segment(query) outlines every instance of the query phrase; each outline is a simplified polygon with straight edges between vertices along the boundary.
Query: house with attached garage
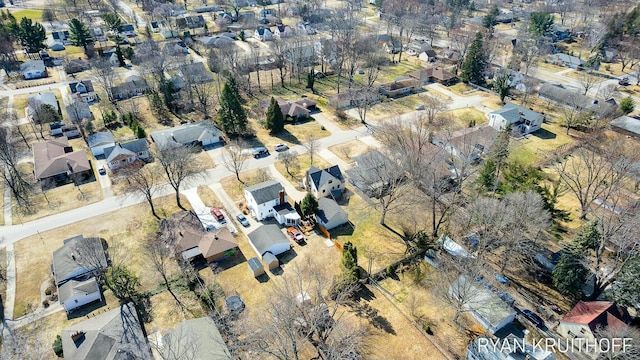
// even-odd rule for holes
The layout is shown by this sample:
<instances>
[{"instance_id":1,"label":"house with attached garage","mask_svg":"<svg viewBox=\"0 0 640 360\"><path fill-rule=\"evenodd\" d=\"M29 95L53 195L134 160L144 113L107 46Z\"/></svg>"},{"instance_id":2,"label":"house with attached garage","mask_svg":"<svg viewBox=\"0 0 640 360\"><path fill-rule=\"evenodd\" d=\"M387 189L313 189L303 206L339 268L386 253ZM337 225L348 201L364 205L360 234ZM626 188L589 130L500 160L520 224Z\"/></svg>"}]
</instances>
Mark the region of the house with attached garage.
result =
<instances>
[{"instance_id":1,"label":"house with attached garage","mask_svg":"<svg viewBox=\"0 0 640 360\"><path fill-rule=\"evenodd\" d=\"M149 158L149 145L146 139L138 139L133 141L117 144L104 149L104 154L108 167L112 170L114 170L138 160L145 160Z\"/></svg>"},{"instance_id":2,"label":"house with attached garage","mask_svg":"<svg viewBox=\"0 0 640 360\"><path fill-rule=\"evenodd\" d=\"M112 96L117 100L122 100L130 98L136 96L143 95L149 88L149 87L145 79L136 75L132 75L127 77L124 82L111 88Z\"/></svg>"},{"instance_id":3,"label":"house with attached garage","mask_svg":"<svg viewBox=\"0 0 640 360\"><path fill-rule=\"evenodd\" d=\"M332 199L323 197L318 200L318 208L315 215L318 224L328 231L348 222L348 213L340 207L336 201Z\"/></svg>"},{"instance_id":4,"label":"house with attached garage","mask_svg":"<svg viewBox=\"0 0 640 360\"><path fill-rule=\"evenodd\" d=\"M283 186L278 182L274 180L271 180L261 183L245 188L244 195L248 208L255 219L261 221L271 217L275 218L276 221L282 225L291 226L297 225L301 219L299 215L288 202L286 193Z\"/></svg>"},{"instance_id":5,"label":"house with attached garage","mask_svg":"<svg viewBox=\"0 0 640 360\"><path fill-rule=\"evenodd\" d=\"M267 224L259 227L255 230L248 234L249 242L251 246L259 257L263 260L265 254L269 253L276 256L290 250L290 241L278 225L272 224Z\"/></svg>"},{"instance_id":6,"label":"house with attached garage","mask_svg":"<svg viewBox=\"0 0 640 360\"><path fill-rule=\"evenodd\" d=\"M89 103L93 102L97 100L97 95L95 91L91 80L82 80L75 82L69 83L69 87L71 94L79 94L79 95L85 103Z\"/></svg>"},{"instance_id":7,"label":"house with attached garage","mask_svg":"<svg viewBox=\"0 0 640 360\"><path fill-rule=\"evenodd\" d=\"M91 175L91 166L84 150L73 151L72 147L69 144L67 138L63 136L55 139L33 143L32 147L34 162L34 175L36 180L45 183L61 181L65 180L72 176L82 179L87 178Z\"/></svg>"},{"instance_id":8,"label":"house with attached garage","mask_svg":"<svg viewBox=\"0 0 640 360\"><path fill-rule=\"evenodd\" d=\"M326 197L331 196L338 199L341 196L344 189L345 182L344 177L338 165L334 165L324 169L320 169L313 167L306 171L306 175L303 179L302 185L306 190L311 192L316 198Z\"/></svg>"},{"instance_id":9,"label":"house with attached garage","mask_svg":"<svg viewBox=\"0 0 640 360\"><path fill-rule=\"evenodd\" d=\"M521 106L516 105L512 103L508 103L504 105L502 109L489 113L489 125L499 131L504 129L509 125L511 125L512 129L522 134L529 134L540 129L545 118L545 115Z\"/></svg>"},{"instance_id":10,"label":"house with attached garage","mask_svg":"<svg viewBox=\"0 0 640 360\"><path fill-rule=\"evenodd\" d=\"M150 360L154 358L147 340L146 333L133 303L128 303L114 309L86 319L63 330L61 334L63 351L66 359L83 360L101 359L108 360L136 359L143 360Z\"/></svg>"},{"instance_id":11,"label":"house with attached garage","mask_svg":"<svg viewBox=\"0 0 640 360\"><path fill-rule=\"evenodd\" d=\"M406 95L414 92L420 85L418 81L414 79L404 79L388 83L383 84L379 86L379 92L384 95L388 97L394 97L402 95Z\"/></svg>"},{"instance_id":12,"label":"house with attached garage","mask_svg":"<svg viewBox=\"0 0 640 360\"><path fill-rule=\"evenodd\" d=\"M115 146L113 135L109 132L99 132L91 134L87 137L87 141L93 155L96 156L100 156L105 155L105 149L111 147Z\"/></svg>"},{"instance_id":13,"label":"house with attached garage","mask_svg":"<svg viewBox=\"0 0 640 360\"><path fill-rule=\"evenodd\" d=\"M30 60L20 64L20 71L25 80L36 79L44 78L48 76L46 67L43 60Z\"/></svg>"},{"instance_id":14,"label":"house with attached garage","mask_svg":"<svg viewBox=\"0 0 640 360\"><path fill-rule=\"evenodd\" d=\"M170 148L176 146L200 146L204 147L213 145L223 142L222 133L209 121L203 121L201 122L184 124L172 128L155 131L150 134L152 139L160 149Z\"/></svg>"}]
</instances>

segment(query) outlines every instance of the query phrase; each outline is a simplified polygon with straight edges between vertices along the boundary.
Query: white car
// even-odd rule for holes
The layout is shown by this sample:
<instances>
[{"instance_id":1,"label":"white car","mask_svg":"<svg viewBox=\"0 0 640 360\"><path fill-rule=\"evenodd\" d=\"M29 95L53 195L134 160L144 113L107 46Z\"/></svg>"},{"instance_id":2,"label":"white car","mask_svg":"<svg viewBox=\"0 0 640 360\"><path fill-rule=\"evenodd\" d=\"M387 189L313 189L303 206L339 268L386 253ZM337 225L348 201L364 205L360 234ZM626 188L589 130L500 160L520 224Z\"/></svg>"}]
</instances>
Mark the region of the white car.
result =
<instances>
[{"instance_id":1,"label":"white car","mask_svg":"<svg viewBox=\"0 0 640 360\"><path fill-rule=\"evenodd\" d=\"M281 144L278 144L274 145L274 150L278 152L285 151L289 149L289 147L285 144L279 143Z\"/></svg>"}]
</instances>

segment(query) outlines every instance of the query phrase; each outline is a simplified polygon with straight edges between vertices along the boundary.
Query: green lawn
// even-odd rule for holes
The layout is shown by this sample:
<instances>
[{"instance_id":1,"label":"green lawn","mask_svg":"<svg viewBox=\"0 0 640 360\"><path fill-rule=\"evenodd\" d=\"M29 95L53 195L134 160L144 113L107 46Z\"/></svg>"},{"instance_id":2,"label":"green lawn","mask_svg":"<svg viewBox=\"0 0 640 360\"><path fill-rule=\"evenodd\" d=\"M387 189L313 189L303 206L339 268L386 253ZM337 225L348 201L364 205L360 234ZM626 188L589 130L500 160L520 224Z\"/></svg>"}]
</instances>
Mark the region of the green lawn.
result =
<instances>
[{"instance_id":1,"label":"green lawn","mask_svg":"<svg viewBox=\"0 0 640 360\"><path fill-rule=\"evenodd\" d=\"M25 17L33 20L40 21L41 21L42 17L42 10L30 9L24 9L26 10L21 10L14 12L13 13L14 16L18 21L19 22L21 18Z\"/></svg>"}]
</instances>

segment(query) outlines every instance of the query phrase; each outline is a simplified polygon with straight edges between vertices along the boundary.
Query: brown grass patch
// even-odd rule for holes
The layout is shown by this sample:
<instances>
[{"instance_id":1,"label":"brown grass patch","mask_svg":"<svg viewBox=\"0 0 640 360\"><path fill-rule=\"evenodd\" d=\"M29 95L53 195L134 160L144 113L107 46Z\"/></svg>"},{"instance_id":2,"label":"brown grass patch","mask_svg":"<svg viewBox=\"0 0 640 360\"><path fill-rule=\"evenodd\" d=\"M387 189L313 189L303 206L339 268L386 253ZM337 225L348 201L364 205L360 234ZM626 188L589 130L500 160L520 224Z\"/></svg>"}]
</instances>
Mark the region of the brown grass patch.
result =
<instances>
[{"instance_id":1,"label":"brown grass patch","mask_svg":"<svg viewBox=\"0 0 640 360\"><path fill-rule=\"evenodd\" d=\"M352 162L354 157L358 156L371 150L371 148L360 140L352 140L350 141L329 147L329 150L344 161L348 163Z\"/></svg>"},{"instance_id":2,"label":"brown grass patch","mask_svg":"<svg viewBox=\"0 0 640 360\"><path fill-rule=\"evenodd\" d=\"M256 134L258 140L260 144L251 144L256 146L260 145L272 150L274 145L280 143L285 143L290 146L305 143L310 135L314 135L316 139L320 139L329 136L330 132L322 129L320 124L313 120L312 120L296 125L289 123L286 124L284 130L277 134L270 134L262 125L252 121Z\"/></svg>"},{"instance_id":3,"label":"brown grass patch","mask_svg":"<svg viewBox=\"0 0 640 360\"><path fill-rule=\"evenodd\" d=\"M311 166L309 157L306 153L305 155L298 156L298 165L299 163L298 171L290 173L292 175L288 174L282 161L278 161L274 164L276 168L283 176L291 181L295 185L300 184L307 171ZM314 162L313 166L320 169L326 168L330 166L330 164L322 158L316 154L314 157Z\"/></svg>"},{"instance_id":4,"label":"brown grass patch","mask_svg":"<svg viewBox=\"0 0 640 360\"><path fill-rule=\"evenodd\" d=\"M235 203L244 199L244 188L267 180L271 177L261 169L253 169L240 173L240 179L245 183L243 184L237 181L235 175L229 176L220 180L222 186L225 191Z\"/></svg>"},{"instance_id":5,"label":"brown grass patch","mask_svg":"<svg viewBox=\"0 0 640 360\"><path fill-rule=\"evenodd\" d=\"M481 111L477 109L473 108L463 108L447 111L441 114L441 118L448 119L450 118L454 120L454 124L452 124L454 129L460 129L470 127L470 124L474 124L474 126L480 126L488 123L487 116Z\"/></svg>"},{"instance_id":6,"label":"brown grass patch","mask_svg":"<svg viewBox=\"0 0 640 360\"><path fill-rule=\"evenodd\" d=\"M88 237L95 236L105 239L109 245L109 255L116 262L121 262L125 264L135 273L141 276L141 291L146 291L156 286L159 282L159 276L150 270L144 254L143 240L158 231L158 222L151 214L146 203L136 205L106 213L96 218L91 218L66 226L47 231L21 240L15 244L16 264L16 293L14 317L23 316L30 306L38 306L40 302L40 285L50 277L50 267L53 251L62 246L63 240L78 234L82 234ZM173 195L153 200L159 215L163 217L178 211ZM188 207L188 201L184 199L183 204Z\"/></svg>"},{"instance_id":7,"label":"brown grass patch","mask_svg":"<svg viewBox=\"0 0 640 360\"><path fill-rule=\"evenodd\" d=\"M212 190L208 186L204 185L200 185L197 189L197 193L200 198L205 205L209 207L223 207L222 203Z\"/></svg>"}]
</instances>

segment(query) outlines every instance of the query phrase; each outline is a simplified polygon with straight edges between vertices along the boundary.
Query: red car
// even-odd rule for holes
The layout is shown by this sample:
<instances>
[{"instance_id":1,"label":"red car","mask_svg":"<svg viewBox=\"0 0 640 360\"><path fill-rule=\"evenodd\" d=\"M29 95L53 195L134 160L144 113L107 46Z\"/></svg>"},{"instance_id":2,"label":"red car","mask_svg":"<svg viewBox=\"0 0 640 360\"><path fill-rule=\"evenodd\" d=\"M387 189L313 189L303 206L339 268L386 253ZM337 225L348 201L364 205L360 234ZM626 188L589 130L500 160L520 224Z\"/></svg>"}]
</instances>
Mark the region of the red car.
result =
<instances>
[{"instance_id":1,"label":"red car","mask_svg":"<svg viewBox=\"0 0 640 360\"><path fill-rule=\"evenodd\" d=\"M211 208L211 214L215 217L218 222L222 223L226 223L226 220L223 214L220 210L219 208Z\"/></svg>"},{"instance_id":2,"label":"red car","mask_svg":"<svg viewBox=\"0 0 640 360\"><path fill-rule=\"evenodd\" d=\"M292 238L295 242L300 243L304 241L305 239L303 235L300 231L293 227L289 227L287 230L287 232Z\"/></svg>"}]
</instances>

